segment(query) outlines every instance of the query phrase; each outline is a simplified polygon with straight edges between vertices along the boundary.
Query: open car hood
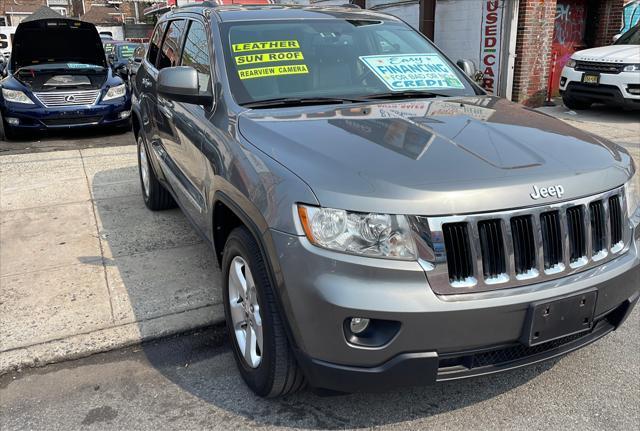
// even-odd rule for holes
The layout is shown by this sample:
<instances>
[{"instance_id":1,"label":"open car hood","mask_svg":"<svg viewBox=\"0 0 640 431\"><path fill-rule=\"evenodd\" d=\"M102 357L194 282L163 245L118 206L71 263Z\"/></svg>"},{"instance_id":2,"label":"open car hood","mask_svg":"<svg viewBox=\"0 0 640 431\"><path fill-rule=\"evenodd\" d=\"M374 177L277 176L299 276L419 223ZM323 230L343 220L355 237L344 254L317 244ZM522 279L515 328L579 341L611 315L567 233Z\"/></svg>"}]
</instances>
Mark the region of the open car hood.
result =
<instances>
[{"instance_id":1,"label":"open car hood","mask_svg":"<svg viewBox=\"0 0 640 431\"><path fill-rule=\"evenodd\" d=\"M15 71L22 67L40 64L67 62L96 65L107 67L105 54L99 34L95 26L90 23L68 19L42 19L19 23L15 33L11 61L11 70Z\"/></svg>"}]
</instances>

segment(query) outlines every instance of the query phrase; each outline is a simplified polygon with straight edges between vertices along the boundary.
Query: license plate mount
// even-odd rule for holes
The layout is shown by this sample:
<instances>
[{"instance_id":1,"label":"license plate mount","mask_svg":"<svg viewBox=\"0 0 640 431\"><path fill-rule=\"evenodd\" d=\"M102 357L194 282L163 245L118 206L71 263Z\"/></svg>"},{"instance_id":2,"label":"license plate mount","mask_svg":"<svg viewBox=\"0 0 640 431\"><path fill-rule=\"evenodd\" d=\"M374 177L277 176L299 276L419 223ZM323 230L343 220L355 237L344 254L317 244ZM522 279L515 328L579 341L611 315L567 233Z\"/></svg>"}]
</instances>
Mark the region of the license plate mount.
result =
<instances>
[{"instance_id":1,"label":"license plate mount","mask_svg":"<svg viewBox=\"0 0 640 431\"><path fill-rule=\"evenodd\" d=\"M535 346L543 343L590 330L593 326L593 321L597 296L597 290L591 290L580 294L546 301L542 301L531 304L521 339L522 343L529 346Z\"/></svg>"},{"instance_id":2,"label":"license plate mount","mask_svg":"<svg viewBox=\"0 0 640 431\"><path fill-rule=\"evenodd\" d=\"M595 85L599 85L600 75L599 73L583 73L582 78L582 82L586 84Z\"/></svg>"}]
</instances>

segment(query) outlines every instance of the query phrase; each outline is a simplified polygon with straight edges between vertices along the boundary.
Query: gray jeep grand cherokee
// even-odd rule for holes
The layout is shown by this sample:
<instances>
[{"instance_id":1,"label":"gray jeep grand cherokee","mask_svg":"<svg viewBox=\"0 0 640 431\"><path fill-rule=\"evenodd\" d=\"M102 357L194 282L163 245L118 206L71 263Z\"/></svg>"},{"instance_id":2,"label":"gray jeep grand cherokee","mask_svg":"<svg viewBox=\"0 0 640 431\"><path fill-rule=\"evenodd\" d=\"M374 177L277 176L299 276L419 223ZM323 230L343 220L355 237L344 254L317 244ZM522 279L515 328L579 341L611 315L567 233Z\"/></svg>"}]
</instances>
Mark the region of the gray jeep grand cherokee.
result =
<instances>
[{"instance_id":1,"label":"gray jeep grand cherokee","mask_svg":"<svg viewBox=\"0 0 640 431\"><path fill-rule=\"evenodd\" d=\"M200 5L173 10L159 21L137 76L133 112L144 201L152 211L178 205L201 235L213 246L221 269L226 320L240 373L251 388L261 396L277 396L297 390L305 384L342 391L373 390L443 381L507 370L561 355L593 342L621 325L638 300L640 284L639 178L630 155L615 144L508 101L486 95L426 38L393 16L345 7L231 6Z\"/></svg>"}]
</instances>

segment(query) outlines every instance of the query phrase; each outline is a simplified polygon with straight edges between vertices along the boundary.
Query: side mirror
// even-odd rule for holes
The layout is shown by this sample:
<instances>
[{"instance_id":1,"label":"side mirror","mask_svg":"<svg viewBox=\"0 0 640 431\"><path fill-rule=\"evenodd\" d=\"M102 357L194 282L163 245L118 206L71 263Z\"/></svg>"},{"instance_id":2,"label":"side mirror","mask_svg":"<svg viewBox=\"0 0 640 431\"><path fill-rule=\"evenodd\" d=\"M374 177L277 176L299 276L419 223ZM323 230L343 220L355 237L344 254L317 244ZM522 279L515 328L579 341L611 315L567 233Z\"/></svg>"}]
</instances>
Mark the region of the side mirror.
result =
<instances>
[{"instance_id":1,"label":"side mirror","mask_svg":"<svg viewBox=\"0 0 640 431\"><path fill-rule=\"evenodd\" d=\"M109 54L107 58L110 63L114 63L117 60L115 54Z\"/></svg>"},{"instance_id":2,"label":"side mirror","mask_svg":"<svg viewBox=\"0 0 640 431\"><path fill-rule=\"evenodd\" d=\"M201 93L199 89L199 80L197 71L193 68L188 66L178 66L161 69L158 75L157 88L158 94L170 100L193 104L206 105L212 102L212 95Z\"/></svg>"},{"instance_id":3,"label":"side mirror","mask_svg":"<svg viewBox=\"0 0 640 431\"><path fill-rule=\"evenodd\" d=\"M466 59L459 59L456 63L463 71L465 74L472 78L474 78L474 76L476 72L476 68L475 64L472 60Z\"/></svg>"}]
</instances>

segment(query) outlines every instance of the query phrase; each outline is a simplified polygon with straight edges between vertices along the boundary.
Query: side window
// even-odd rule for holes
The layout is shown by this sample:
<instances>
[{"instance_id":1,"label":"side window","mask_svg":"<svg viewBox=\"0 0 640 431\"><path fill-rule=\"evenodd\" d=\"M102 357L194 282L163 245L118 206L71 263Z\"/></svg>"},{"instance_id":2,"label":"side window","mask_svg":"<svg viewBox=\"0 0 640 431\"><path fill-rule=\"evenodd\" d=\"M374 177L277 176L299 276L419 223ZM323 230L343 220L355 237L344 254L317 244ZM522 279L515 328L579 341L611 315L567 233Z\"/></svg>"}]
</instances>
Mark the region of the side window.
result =
<instances>
[{"instance_id":1,"label":"side window","mask_svg":"<svg viewBox=\"0 0 640 431\"><path fill-rule=\"evenodd\" d=\"M204 26L201 22L196 21L192 21L187 34L182 56L181 65L193 67L198 72L199 84L199 90L203 93L209 91L211 78L210 73L210 60L207 37Z\"/></svg>"},{"instance_id":2,"label":"side window","mask_svg":"<svg viewBox=\"0 0 640 431\"><path fill-rule=\"evenodd\" d=\"M184 29L186 23L185 20L176 20L170 22L166 35L163 42L157 68L160 70L167 67L172 67L178 65L180 50L180 42Z\"/></svg>"},{"instance_id":3,"label":"side window","mask_svg":"<svg viewBox=\"0 0 640 431\"><path fill-rule=\"evenodd\" d=\"M155 66L160 47L166 26L166 22L164 22L156 26L155 31L149 43L147 55L147 60Z\"/></svg>"}]
</instances>

